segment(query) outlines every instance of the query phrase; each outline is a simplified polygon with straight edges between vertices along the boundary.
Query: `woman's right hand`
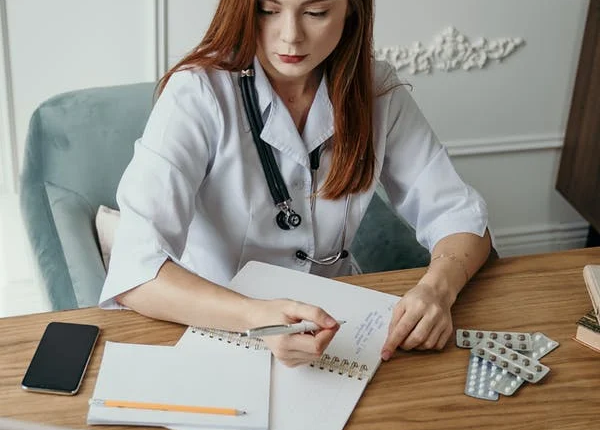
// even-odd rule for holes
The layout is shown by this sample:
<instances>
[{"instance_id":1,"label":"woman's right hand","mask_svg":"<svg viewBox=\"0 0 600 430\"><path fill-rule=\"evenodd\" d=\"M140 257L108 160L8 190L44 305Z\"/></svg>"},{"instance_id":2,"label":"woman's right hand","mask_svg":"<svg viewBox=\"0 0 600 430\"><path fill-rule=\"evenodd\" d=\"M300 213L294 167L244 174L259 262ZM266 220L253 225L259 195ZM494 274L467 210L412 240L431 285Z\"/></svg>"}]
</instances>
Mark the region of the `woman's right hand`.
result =
<instances>
[{"instance_id":1,"label":"woman's right hand","mask_svg":"<svg viewBox=\"0 0 600 430\"><path fill-rule=\"evenodd\" d=\"M322 309L305 303L286 299L266 300L250 299L249 318L249 323L254 327L271 325L296 323L302 320L307 320L315 323L322 328L314 334L306 333L265 336L263 340L275 357L288 367L294 367L312 362L320 357L331 341L339 328L337 321Z\"/></svg>"}]
</instances>

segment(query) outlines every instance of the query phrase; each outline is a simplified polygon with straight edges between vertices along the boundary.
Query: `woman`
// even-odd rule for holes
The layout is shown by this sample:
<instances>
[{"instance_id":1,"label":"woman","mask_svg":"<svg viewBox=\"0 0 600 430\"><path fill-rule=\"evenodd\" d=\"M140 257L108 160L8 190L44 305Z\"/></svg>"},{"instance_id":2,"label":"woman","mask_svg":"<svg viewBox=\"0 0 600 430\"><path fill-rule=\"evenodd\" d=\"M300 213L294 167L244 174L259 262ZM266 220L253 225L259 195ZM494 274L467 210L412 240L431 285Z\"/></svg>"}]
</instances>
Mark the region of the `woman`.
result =
<instances>
[{"instance_id":1,"label":"woman","mask_svg":"<svg viewBox=\"0 0 600 430\"><path fill-rule=\"evenodd\" d=\"M490 249L485 202L474 190L462 182L417 106L389 67L372 60L373 0L221 0L206 36L196 49L168 72L159 84L160 94L132 160L122 177L117 196L122 215L100 304L106 308L125 306L154 318L237 331L255 326L311 320L322 328L315 336L300 334L267 337L266 342L276 357L291 367L312 361L325 349L339 327L330 315L317 307L288 300L261 301L244 297L222 288L248 260L258 260L324 276L351 274L351 259L342 250L349 247L378 182L382 182L396 211L416 227L417 237L433 253L429 270L396 306L381 357L387 360L396 348L442 349L452 333L451 308L460 290L485 261ZM263 167L260 157L272 158L274 165Z\"/></svg>"}]
</instances>

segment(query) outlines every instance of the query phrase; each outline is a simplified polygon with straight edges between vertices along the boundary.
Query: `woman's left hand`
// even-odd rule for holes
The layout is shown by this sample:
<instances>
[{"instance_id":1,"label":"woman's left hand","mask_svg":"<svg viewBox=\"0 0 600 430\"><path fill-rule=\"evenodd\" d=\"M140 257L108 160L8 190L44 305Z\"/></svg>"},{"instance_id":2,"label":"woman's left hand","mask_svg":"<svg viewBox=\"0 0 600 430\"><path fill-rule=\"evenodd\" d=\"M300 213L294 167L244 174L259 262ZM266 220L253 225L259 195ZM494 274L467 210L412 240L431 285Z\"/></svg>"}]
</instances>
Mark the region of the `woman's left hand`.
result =
<instances>
[{"instance_id":1,"label":"woman's left hand","mask_svg":"<svg viewBox=\"0 0 600 430\"><path fill-rule=\"evenodd\" d=\"M419 283L405 294L401 300L397 303L394 309L388 331L388 336L382 349L382 358L387 361L398 347L406 350L417 349L421 350L428 349L442 350L453 332L451 312L451 303L442 293L432 286L426 283Z\"/></svg>"}]
</instances>

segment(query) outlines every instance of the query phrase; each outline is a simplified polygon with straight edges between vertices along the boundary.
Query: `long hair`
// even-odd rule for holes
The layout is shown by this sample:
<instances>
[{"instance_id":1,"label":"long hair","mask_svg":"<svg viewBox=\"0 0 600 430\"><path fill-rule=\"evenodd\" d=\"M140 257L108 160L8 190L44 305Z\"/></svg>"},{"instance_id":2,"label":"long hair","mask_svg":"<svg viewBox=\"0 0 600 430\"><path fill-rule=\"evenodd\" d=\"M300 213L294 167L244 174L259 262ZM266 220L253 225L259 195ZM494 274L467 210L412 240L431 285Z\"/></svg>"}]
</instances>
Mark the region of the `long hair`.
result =
<instances>
[{"instance_id":1,"label":"long hair","mask_svg":"<svg viewBox=\"0 0 600 430\"><path fill-rule=\"evenodd\" d=\"M320 193L325 199L338 199L348 194L366 191L373 183L375 166L375 154L373 140L373 84L372 80L373 0L348 0L349 12L340 41L337 46L323 64L328 80L328 90L333 108L334 128L331 168ZM162 91L173 73L180 70L199 68L213 68L235 72L243 70L251 63L255 55L258 32L258 0L220 0L212 21L202 41L187 55L170 69L158 82L158 93Z\"/></svg>"}]
</instances>

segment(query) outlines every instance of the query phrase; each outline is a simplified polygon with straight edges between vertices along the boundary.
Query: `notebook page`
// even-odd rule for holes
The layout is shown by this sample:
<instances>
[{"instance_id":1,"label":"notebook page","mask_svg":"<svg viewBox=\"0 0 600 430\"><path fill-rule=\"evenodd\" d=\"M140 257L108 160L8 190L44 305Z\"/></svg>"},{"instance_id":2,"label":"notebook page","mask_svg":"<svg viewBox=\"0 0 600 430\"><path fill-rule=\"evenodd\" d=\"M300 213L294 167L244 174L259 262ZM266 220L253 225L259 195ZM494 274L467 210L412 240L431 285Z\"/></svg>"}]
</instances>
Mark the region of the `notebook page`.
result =
<instances>
[{"instance_id":1,"label":"notebook page","mask_svg":"<svg viewBox=\"0 0 600 430\"><path fill-rule=\"evenodd\" d=\"M268 351L254 351L227 349L217 342L199 342L194 349L184 350L166 346L144 345L107 342L92 398L155 403L235 408L246 411L246 415L234 416L119 408L90 405L87 424L125 424L154 426L178 424L210 429L230 429L267 430L269 413L271 357Z\"/></svg>"},{"instance_id":2,"label":"notebook page","mask_svg":"<svg viewBox=\"0 0 600 430\"><path fill-rule=\"evenodd\" d=\"M316 430L329 430L342 429L359 399L369 379L380 364L380 351L385 339L392 310L399 297L307 274L262 263L249 262L231 282L231 289L250 296L267 299L283 297L302 301L320 306L330 313L334 318L346 320L325 352L331 357L346 358L350 365L354 362L368 366L368 372L362 380L344 374L340 375L337 367L325 364L323 368L307 366L289 368L274 359L272 374L270 430L303 430L308 428ZM190 326L177 344L177 348L195 349L205 336ZM240 348L231 343L230 348Z\"/></svg>"},{"instance_id":3,"label":"notebook page","mask_svg":"<svg viewBox=\"0 0 600 430\"><path fill-rule=\"evenodd\" d=\"M249 261L231 281L229 288L247 296L263 299L285 298L304 302L321 307L336 319L345 321L325 352L330 355L367 365L369 370L376 369L380 362L380 352L386 337L389 323L394 305L399 301L400 297L314 275L255 261Z\"/></svg>"}]
</instances>

